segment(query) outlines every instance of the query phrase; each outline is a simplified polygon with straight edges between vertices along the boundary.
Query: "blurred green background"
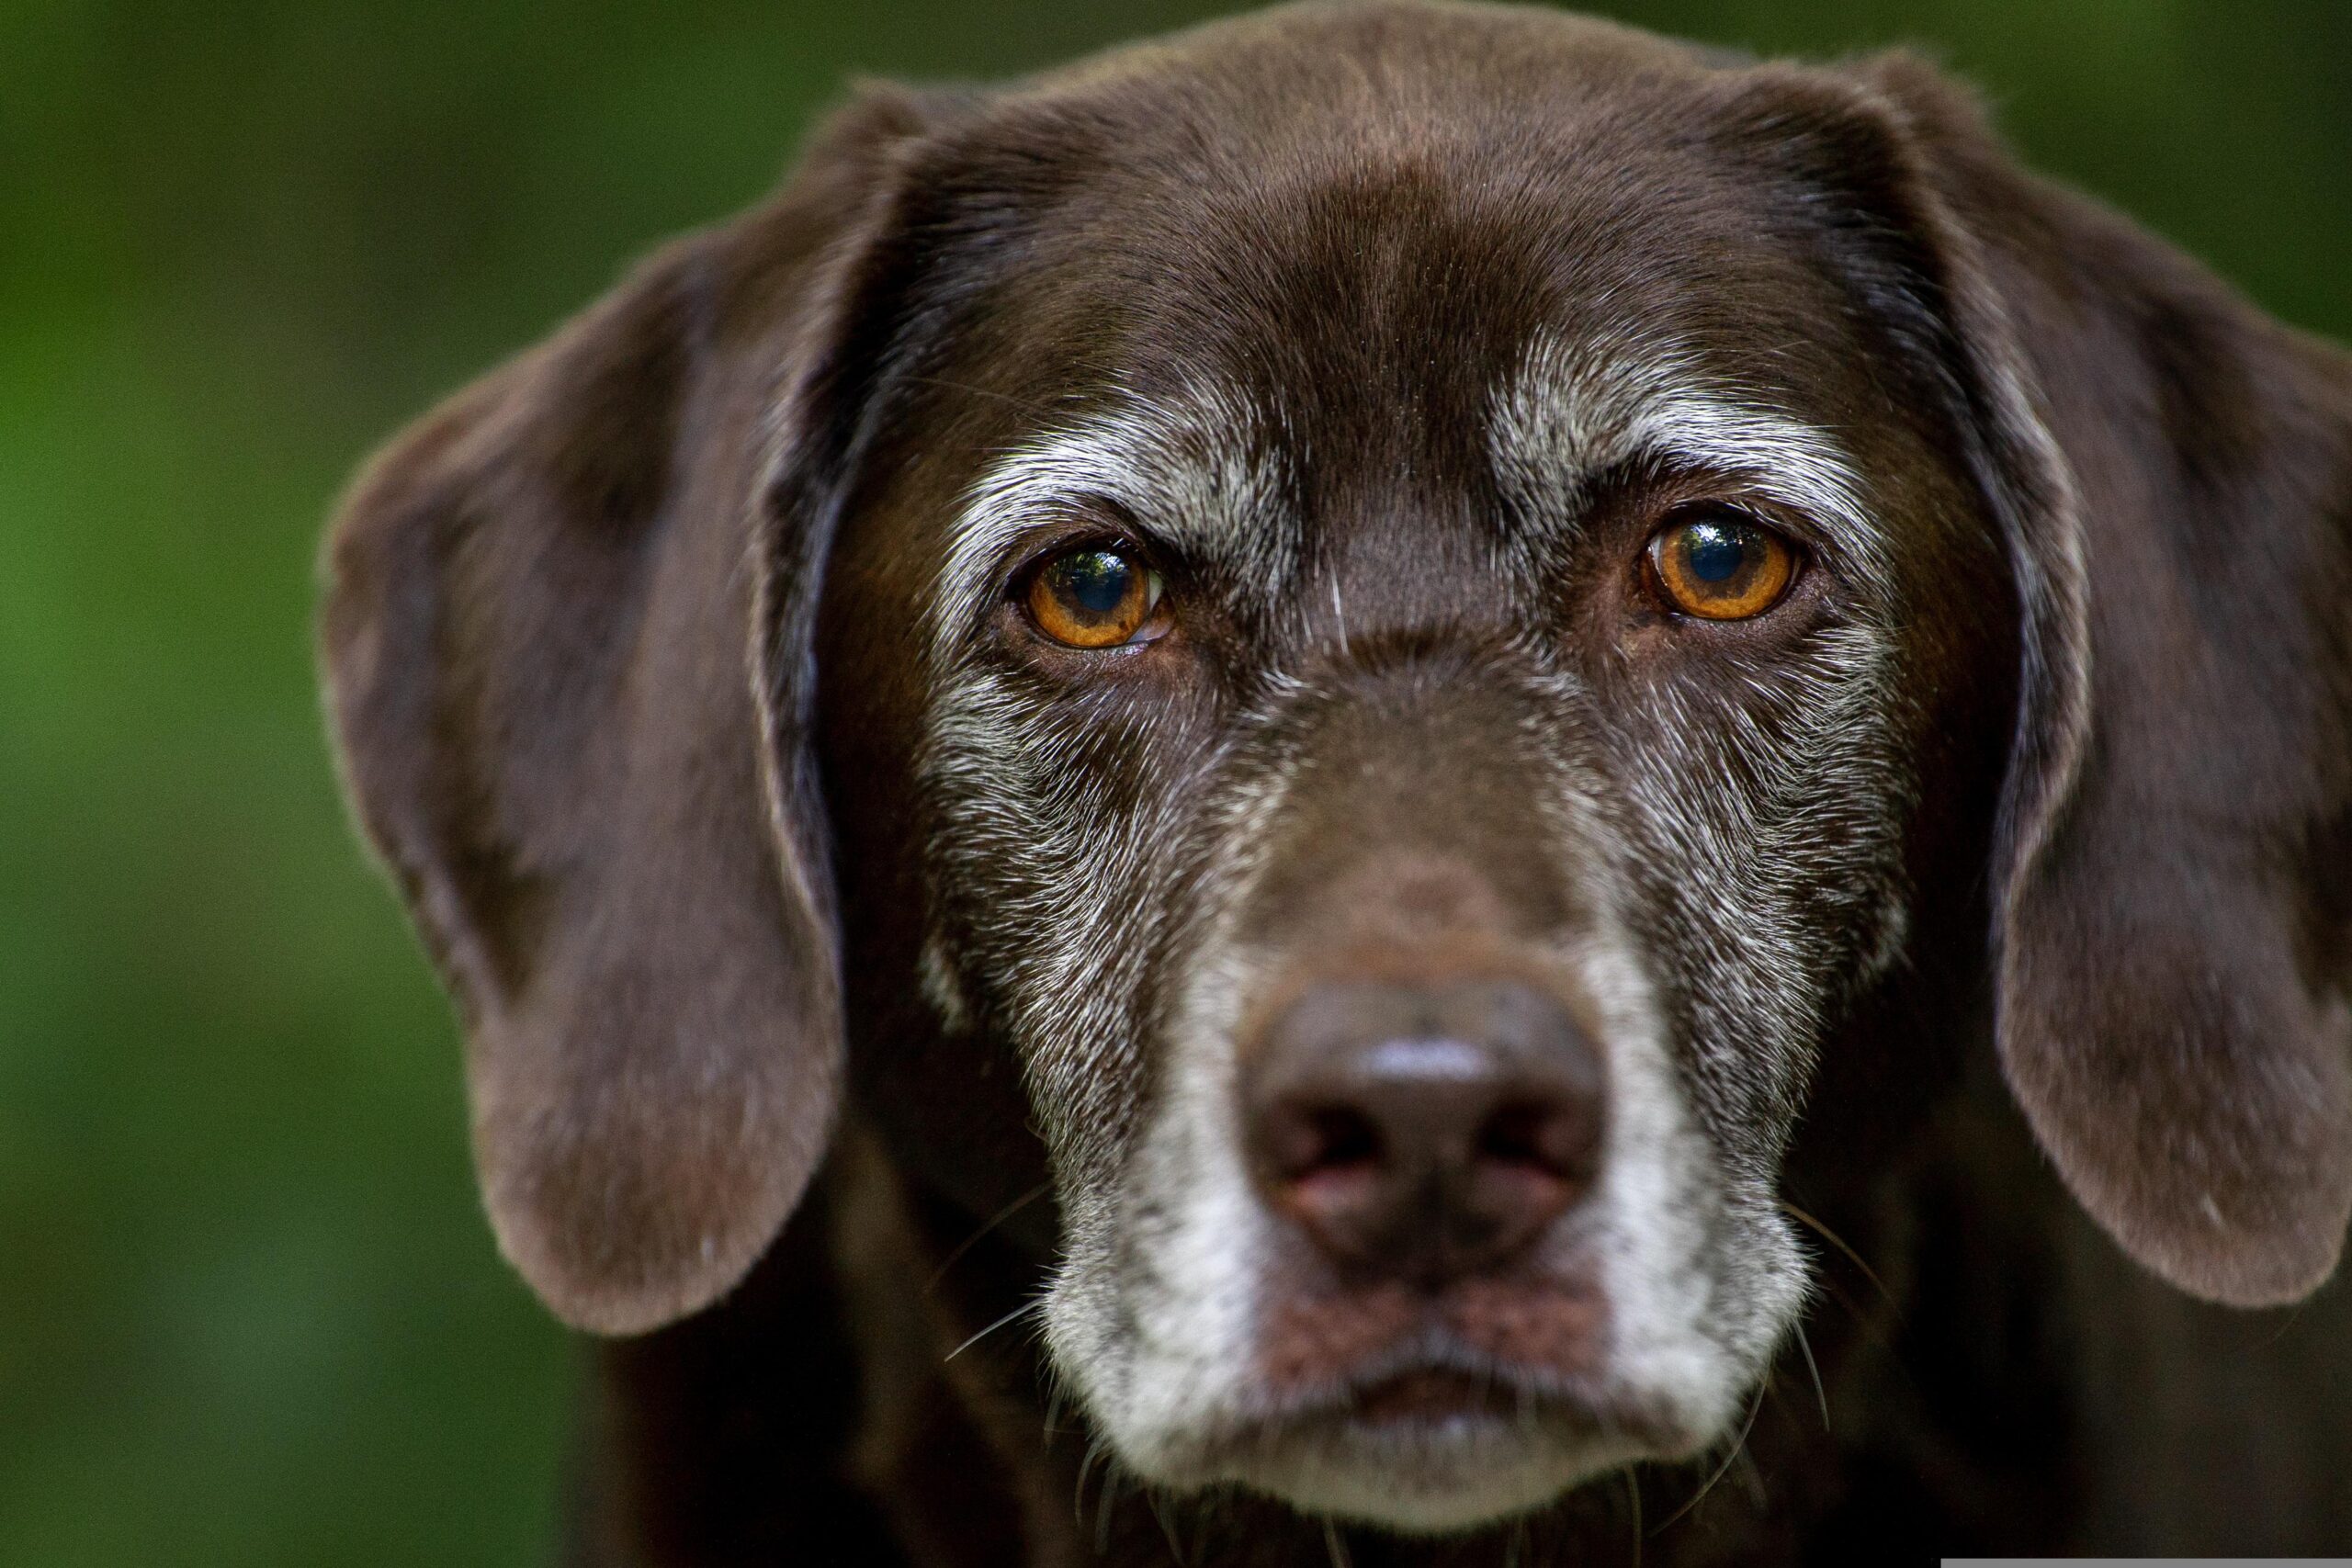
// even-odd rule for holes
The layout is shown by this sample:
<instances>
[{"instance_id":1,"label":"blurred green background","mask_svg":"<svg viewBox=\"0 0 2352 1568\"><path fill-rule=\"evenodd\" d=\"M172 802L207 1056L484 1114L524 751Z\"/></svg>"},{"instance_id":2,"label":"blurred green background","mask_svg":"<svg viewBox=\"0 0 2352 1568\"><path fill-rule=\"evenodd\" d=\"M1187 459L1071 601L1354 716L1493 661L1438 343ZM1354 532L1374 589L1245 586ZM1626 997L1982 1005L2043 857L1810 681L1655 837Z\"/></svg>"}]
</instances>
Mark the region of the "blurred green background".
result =
<instances>
[{"instance_id":1,"label":"blurred green background","mask_svg":"<svg viewBox=\"0 0 2352 1568\"><path fill-rule=\"evenodd\" d=\"M568 1431L574 1349L497 1261L469 1186L453 1026L395 909L346 833L320 738L307 637L315 536L338 483L372 444L439 393L558 322L658 237L750 202L772 181L807 122L854 73L969 77L1011 73L1209 13L1174 0L1000 5L299 0L0 1L0 1565L519 1562L546 1555ZM2029 156L2127 207L2300 324L2352 337L2352 4L2337 0L1622 0L1613 15L1717 41L1818 53L1912 39L1985 85Z\"/></svg>"}]
</instances>

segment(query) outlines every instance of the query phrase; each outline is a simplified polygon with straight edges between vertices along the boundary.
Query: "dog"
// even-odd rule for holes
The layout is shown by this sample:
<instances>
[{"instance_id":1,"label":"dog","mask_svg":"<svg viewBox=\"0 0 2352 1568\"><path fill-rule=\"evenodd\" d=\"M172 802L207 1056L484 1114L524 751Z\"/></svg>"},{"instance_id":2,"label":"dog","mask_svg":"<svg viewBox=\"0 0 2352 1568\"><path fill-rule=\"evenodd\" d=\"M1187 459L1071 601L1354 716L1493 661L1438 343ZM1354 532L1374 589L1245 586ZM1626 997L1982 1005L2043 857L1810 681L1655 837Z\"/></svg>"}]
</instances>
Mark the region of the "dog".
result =
<instances>
[{"instance_id":1,"label":"dog","mask_svg":"<svg viewBox=\"0 0 2352 1568\"><path fill-rule=\"evenodd\" d=\"M1382 0L1276 8L991 91L866 89L828 123L768 203L660 252L571 325L430 413L365 469L331 531L320 645L348 793L461 1012L478 1170L500 1249L560 1319L605 1338L578 1470L573 1557L594 1563L1834 1562L1913 1551L2352 1545L2345 1416L2318 1398L2341 1335L2225 1313L2303 1300L2336 1264L2352 1182L2352 358L2273 323L2158 240L2017 166L1964 90L1902 53L1826 67L1760 62L1544 11Z\"/></svg>"}]
</instances>

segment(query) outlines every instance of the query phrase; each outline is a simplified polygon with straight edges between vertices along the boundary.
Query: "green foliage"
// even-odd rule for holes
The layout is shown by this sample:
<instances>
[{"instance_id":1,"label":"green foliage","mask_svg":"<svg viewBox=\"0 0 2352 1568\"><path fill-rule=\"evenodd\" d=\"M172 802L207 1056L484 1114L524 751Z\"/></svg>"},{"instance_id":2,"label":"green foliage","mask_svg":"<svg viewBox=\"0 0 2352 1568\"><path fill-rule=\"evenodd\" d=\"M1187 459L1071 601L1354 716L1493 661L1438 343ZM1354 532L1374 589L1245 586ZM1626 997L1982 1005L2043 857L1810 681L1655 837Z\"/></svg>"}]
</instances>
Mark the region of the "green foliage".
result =
<instances>
[{"instance_id":1,"label":"green foliage","mask_svg":"<svg viewBox=\"0 0 2352 1568\"><path fill-rule=\"evenodd\" d=\"M510 1562L544 1556L566 1447L573 1351L497 1261L470 1192L455 1032L392 904L345 829L317 726L307 630L317 528L343 477L373 443L447 389L559 321L653 240L753 199L814 114L854 73L975 77L1015 72L1205 13L1183 3L850 6L788 0L650 6L606 0L213 0L0 3L0 1562L44 1565ZM2029 154L2130 208L2307 326L2352 333L2338 250L2352 231L2352 9L2331 0L1625 0L1627 20L1769 50L1833 52L1911 38L1985 83Z\"/></svg>"}]
</instances>

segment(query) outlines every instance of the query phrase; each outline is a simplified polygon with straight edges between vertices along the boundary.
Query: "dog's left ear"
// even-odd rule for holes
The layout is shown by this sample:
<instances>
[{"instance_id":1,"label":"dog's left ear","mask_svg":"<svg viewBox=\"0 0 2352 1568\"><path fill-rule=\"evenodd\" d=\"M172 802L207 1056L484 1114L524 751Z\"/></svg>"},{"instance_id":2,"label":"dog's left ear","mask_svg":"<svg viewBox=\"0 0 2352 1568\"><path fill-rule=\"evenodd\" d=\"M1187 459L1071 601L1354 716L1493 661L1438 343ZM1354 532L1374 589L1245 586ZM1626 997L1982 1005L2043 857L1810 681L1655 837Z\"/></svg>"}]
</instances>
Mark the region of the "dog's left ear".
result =
<instances>
[{"instance_id":1,"label":"dog's left ear","mask_svg":"<svg viewBox=\"0 0 2352 1568\"><path fill-rule=\"evenodd\" d=\"M2186 258L2109 211L2020 172L1966 96L1921 62L1898 54L1839 77L1873 152L1849 147L1836 177L1881 186L1858 197L1916 243L1902 263L1924 318L1938 323L1979 482L2004 521L2020 598L2019 708L1994 866L1998 1048L2014 1095L2075 1197L2143 1264L2195 1294L2244 1306L2292 1302L2335 1269L2352 1207L2352 358L2267 320Z\"/></svg>"},{"instance_id":2,"label":"dog's left ear","mask_svg":"<svg viewBox=\"0 0 2352 1568\"><path fill-rule=\"evenodd\" d=\"M669 248L557 336L451 400L379 456L355 487L333 531L320 640L335 732L356 810L400 886L465 1023L476 1165L501 1249L560 1317L601 1333L639 1332L704 1306L745 1273L798 1201L831 1134L843 1047L827 840L808 751L810 626L831 525L830 496L854 438L875 298L898 264L890 240L905 171L937 105L876 90L835 118L777 198L731 223Z\"/></svg>"}]
</instances>

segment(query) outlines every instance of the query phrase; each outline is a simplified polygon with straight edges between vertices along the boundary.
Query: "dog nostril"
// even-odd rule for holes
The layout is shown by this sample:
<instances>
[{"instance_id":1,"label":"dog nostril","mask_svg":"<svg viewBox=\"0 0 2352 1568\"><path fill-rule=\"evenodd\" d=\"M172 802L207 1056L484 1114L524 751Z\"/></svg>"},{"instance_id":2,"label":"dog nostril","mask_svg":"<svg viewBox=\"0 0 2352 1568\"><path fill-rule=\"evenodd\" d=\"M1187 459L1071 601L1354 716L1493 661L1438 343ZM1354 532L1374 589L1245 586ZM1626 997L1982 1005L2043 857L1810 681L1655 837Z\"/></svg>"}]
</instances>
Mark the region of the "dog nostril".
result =
<instances>
[{"instance_id":1,"label":"dog nostril","mask_svg":"<svg viewBox=\"0 0 2352 1568\"><path fill-rule=\"evenodd\" d=\"M1269 1204L1300 1225L1326 1256L1349 1267L1429 1284L1499 1265L1524 1250L1587 1189L1599 1163L1605 1087L1597 1053L1555 1001L1512 982L1472 982L1443 989L1344 984L1312 990L1273 1022L1242 1079L1244 1134L1253 1179Z\"/></svg>"},{"instance_id":2,"label":"dog nostril","mask_svg":"<svg viewBox=\"0 0 2352 1568\"><path fill-rule=\"evenodd\" d=\"M1376 1123L1354 1106L1328 1105L1287 1105L1273 1119L1272 1135L1268 1141L1265 1163L1278 1179L1294 1182L1375 1171L1385 1157L1385 1146Z\"/></svg>"},{"instance_id":3,"label":"dog nostril","mask_svg":"<svg viewBox=\"0 0 2352 1568\"><path fill-rule=\"evenodd\" d=\"M1364 1113L1350 1108L1325 1108L1312 1114L1310 1121L1317 1141L1313 1162L1314 1168L1324 1170L1378 1166L1385 1156L1384 1142L1375 1124Z\"/></svg>"},{"instance_id":4,"label":"dog nostril","mask_svg":"<svg viewBox=\"0 0 2352 1568\"><path fill-rule=\"evenodd\" d=\"M1508 1103L1493 1112L1480 1127L1475 1147L1475 1159L1566 1181L1580 1180L1589 1162L1595 1136L1591 1120L1562 1105L1532 1101Z\"/></svg>"}]
</instances>

